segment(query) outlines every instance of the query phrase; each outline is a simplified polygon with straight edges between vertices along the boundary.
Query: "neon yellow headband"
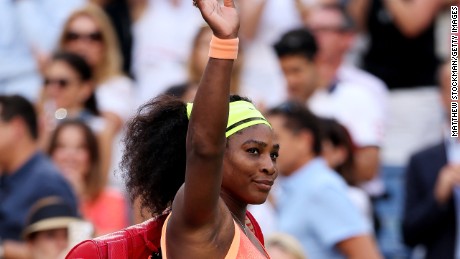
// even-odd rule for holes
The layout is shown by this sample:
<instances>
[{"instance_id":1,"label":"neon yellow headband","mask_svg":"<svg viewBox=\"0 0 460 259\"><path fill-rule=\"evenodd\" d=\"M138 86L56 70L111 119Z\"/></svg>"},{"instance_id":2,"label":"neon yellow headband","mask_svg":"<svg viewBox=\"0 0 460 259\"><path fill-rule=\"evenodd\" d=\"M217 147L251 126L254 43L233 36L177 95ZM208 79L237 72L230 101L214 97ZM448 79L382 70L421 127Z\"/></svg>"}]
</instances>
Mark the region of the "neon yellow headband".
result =
<instances>
[{"instance_id":1,"label":"neon yellow headband","mask_svg":"<svg viewBox=\"0 0 460 259\"><path fill-rule=\"evenodd\" d=\"M255 107L252 103L245 101L239 101L231 102L229 108L229 115L226 132L226 138L241 130L251 126L259 124L263 124L268 125L271 129L271 126L261 113ZM191 114L193 103L187 103L187 113L189 119Z\"/></svg>"}]
</instances>

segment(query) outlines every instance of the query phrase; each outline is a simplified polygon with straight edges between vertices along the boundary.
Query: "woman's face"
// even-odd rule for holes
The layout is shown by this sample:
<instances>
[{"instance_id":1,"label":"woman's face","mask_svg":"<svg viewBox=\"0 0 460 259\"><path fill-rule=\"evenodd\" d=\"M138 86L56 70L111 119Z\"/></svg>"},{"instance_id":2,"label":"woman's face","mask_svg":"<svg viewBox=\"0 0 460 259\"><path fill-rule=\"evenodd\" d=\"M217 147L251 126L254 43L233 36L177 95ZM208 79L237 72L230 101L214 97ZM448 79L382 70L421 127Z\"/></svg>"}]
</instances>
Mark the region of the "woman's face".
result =
<instances>
[{"instance_id":1,"label":"woman's face","mask_svg":"<svg viewBox=\"0 0 460 259\"><path fill-rule=\"evenodd\" d=\"M252 126L232 135L228 140L223 167L224 171L222 187L223 191L230 196L247 204L261 204L266 200L272 185L277 176L276 165L276 160L278 156L279 146L275 139L271 128L263 124Z\"/></svg>"},{"instance_id":2,"label":"woman's face","mask_svg":"<svg viewBox=\"0 0 460 259\"><path fill-rule=\"evenodd\" d=\"M101 30L94 20L87 16L82 15L77 17L71 21L64 36L65 37L64 50L75 53L81 56L93 67L97 66L102 62L103 58L103 51L104 47L103 40L103 36Z\"/></svg>"},{"instance_id":3,"label":"woman's face","mask_svg":"<svg viewBox=\"0 0 460 259\"><path fill-rule=\"evenodd\" d=\"M84 103L88 98L91 91L90 86L88 83L82 81L77 72L69 65L65 62L61 61L53 61L46 67L44 75L45 80L44 85L45 99L54 101L56 108L75 109L82 108L84 107Z\"/></svg>"},{"instance_id":4,"label":"woman's face","mask_svg":"<svg viewBox=\"0 0 460 259\"><path fill-rule=\"evenodd\" d=\"M90 167L90 154L85 139L83 130L77 126L70 125L61 129L60 133L57 137L57 142L55 150L51 155L52 159L64 175L71 183L81 185L84 181L85 176L89 173Z\"/></svg>"},{"instance_id":5,"label":"woman's face","mask_svg":"<svg viewBox=\"0 0 460 259\"><path fill-rule=\"evenodd\" d=\"M67 247L68 243L67 229L57 229L51 230L42 231L36 234L32 241L28 241L32 256L32 259L55 259L59 258Z\"/></svg>"}]
</instances>

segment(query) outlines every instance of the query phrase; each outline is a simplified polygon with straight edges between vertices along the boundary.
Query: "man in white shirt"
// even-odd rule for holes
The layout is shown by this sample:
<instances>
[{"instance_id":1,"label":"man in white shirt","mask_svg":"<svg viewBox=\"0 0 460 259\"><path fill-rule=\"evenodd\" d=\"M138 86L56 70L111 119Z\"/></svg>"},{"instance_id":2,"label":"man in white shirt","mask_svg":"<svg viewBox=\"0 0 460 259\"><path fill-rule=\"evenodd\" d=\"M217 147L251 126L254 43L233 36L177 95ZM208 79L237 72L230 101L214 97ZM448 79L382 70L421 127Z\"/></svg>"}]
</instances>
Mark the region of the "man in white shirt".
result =
<instances>
[{"instance_id":1,"label":"man in white shirt","mask_svg":"<svg viewBox=\"0 0 460 259\"><path fill-rule=\"evenodd\" d=\"M306 103L313 112L319 116L335 118L349 130L353 141L357 147L356 154L356 170L357 178L361 183L372 179L377 175L379 167L379 148L383 134L383 110L380 106L382 102L376 101L378 95L371 90L366 90L365 86L352 81L339 79L337 70L341 63L339 63L333 76L326 87L322 85L324 80L316 74L322 69L317 60L321 47L309 30L303 28L287 32L275 46L287 84L288 98ZM333 25L328 25L330 30Z\"/></svg>"}]
</instances>

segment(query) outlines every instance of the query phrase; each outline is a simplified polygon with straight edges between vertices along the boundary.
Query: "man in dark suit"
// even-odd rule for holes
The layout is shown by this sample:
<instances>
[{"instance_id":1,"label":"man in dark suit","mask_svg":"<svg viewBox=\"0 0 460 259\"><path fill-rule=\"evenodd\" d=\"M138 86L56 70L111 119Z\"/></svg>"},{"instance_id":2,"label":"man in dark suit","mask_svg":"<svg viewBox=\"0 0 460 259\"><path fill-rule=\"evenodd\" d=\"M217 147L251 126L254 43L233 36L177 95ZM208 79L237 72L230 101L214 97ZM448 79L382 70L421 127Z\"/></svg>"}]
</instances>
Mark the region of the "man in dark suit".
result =
<instances>
[{"instance_id":1,"label":"man in dark suit","mask_svg":"<svg viewBox=\"0 0 460 259\"><path fill-rule=\"evenodd\" d=\"M407 245L414 247L418 245L424 246L426 250L426 258L454 258L456 247L457 226L454 193L456 186L460 186L460 153L456 150L460 150L460 140L457 138L451 138L447 129L445 139L442 143L417 153L411 157L407 170L405 187L406 195L402 229L404 241ZM446 109L446 113L450 114L450 89L450 70L447 62L440 68L440 81L442 98Z\"/></svg>"}]
</instances>

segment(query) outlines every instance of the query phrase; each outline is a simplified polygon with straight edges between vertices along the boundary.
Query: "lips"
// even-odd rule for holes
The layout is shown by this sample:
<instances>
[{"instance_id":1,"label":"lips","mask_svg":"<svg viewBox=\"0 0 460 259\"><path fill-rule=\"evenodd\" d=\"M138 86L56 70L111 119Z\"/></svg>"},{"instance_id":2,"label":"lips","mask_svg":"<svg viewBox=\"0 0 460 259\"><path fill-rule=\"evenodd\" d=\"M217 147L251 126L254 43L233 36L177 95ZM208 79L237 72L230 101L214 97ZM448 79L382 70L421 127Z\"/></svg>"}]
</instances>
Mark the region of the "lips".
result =
<instances>
[{"instance_id":1,"label":"lips","mask_svg":"<svg viewBox=\"0 0 460 259\"><path fill-rule=\"evenodd\" d=\"M274 182L273 180L269 180L262 179L258 180L254 180L254 182L259 189L266 192L270 191L272 186Z\"/></svg>"},{"instance_id":2,"label":"lips","mask_svg":"<svg viewBox=\"0 0 460 259\"><path fill-rule=\"evenodd\" d=\"M262 180L254 180L255 183L268 185L271 186L274 184L274 180L268 180L270 179L264 180L260 179Z\"/></svg>"}]
</instances>

